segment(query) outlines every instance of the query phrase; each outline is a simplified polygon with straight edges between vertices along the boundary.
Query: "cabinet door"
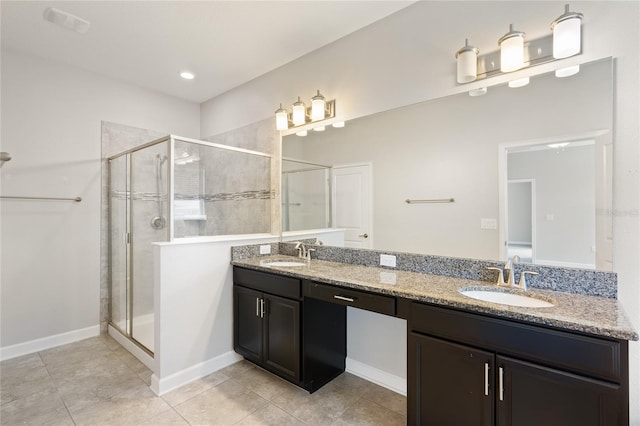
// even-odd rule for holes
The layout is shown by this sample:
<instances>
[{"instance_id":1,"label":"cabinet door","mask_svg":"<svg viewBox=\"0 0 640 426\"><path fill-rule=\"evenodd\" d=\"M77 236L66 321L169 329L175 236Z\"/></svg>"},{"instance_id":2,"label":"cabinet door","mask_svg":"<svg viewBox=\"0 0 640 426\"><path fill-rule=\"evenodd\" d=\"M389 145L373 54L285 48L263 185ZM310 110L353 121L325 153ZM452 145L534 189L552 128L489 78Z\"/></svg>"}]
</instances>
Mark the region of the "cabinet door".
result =
<instances>
[{"instance_id":1,"label":"cabinet door","mask_svg":"<svg viewBox=\"0 0 640 426\"><path fill-rule=\"evenodd\" d=\"M261 313L261 307L262 293L239 286L234 286L234 348L236 352L253 361L258 363L262 360L263 342L263 321Z\"/></svg>"},{"instance_id":2,"label":"cabinet door","mask_svg":"<svg viewBox=\"0 0 640 426\"><path fill-rule=\"evenodd\" d=\"M492 425L494 420L493 414L494 400L493 378L494 354L469 347L414 333L409 334L408 368L408 424L423 425Z\"/></svg>"},{"instance_id":3,"label":"cabinet door","mask_svg":"<svg viewBox=\"0 0 640 426\"><path fill-rule=\"evenodd\" d=\"M297 383L300 378L300 302L271 295L264 294L265 308L264 364L271 370L275 370L284 377Z\"/></svg>"},{"instance_id":4,"label":"cabinet door","mask_svg":"<svg viewBox=\"0 0 640 426\"><path fill-rule=\"evenodd\" d=\"M609 426L624 423L619 402L619 386L524 362L497 355L496 360L498 368L498 382L500 378L499 369L502 368L502 383L498 383L496 399L497 425L515 425L519 426L538 425L588 426L592 425Z\"/></svg>"}]
</instances>

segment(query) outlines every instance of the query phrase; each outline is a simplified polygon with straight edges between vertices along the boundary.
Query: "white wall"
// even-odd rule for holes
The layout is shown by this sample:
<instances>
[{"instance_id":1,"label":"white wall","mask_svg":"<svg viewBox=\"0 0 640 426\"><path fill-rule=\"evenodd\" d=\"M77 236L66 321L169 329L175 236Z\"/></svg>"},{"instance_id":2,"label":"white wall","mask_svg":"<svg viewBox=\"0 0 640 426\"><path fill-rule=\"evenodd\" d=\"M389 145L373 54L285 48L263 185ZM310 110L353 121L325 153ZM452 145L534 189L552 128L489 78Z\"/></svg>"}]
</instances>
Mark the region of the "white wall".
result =
<instances>
[{"instance_id":1,"label":"white wall","mask_svg":"<svg viewBox=\"0 0 640 426\"><path fill-rule=\"evenodd\" d=\"M212 237L192 240L186 239L172 243L158 243L154 245L155 267L155 312L156 318L155 333L156 351L152 388L158 395L238 361L241 357L233 351L233 278L231 262L231 246L278 242L279 236L255 236L246 237Z\"/></svg>"},{"instance_id":2,"label":"white wall","mask_svg":"<svg viewBox=\"0 0 640 426\"><path fill-rule=\"evenodd\" d=\"M108 79L99 75L3 49L1 82L2 122L2 150L10 153L14 158L1 169L3 195L82 197L82 203L2 200L1 209L1 345L4 355L21 353L21 343L95 326L98 331L100 292L100 168L101 124L103 120L192 137L199 137L199 105ZM41 344L55 344L55 340Z\"/></svg>"},{"instance_id":3,"label":"white wall","mask_svg":"<svg viewBox=\"0 0 640 426\"><path fill-rule=\"evenodd\" d=\"M419 2L387 18L207 102L202 105L201 134L211 135L271 117L279 102L293 101L297 96L310 96L319 88L330 98L336 97L339 116L349 119L428 99L444 96L463 90L456 87L454 53L462 44L465 37L470 37L483 53L496 50L496 41L507 29L509 23L514 22L532 38L548 34L549 23L563 11L564 2L535 2L531 1L493 2ZM610 56L615 57L614 182L614 268L619 278L619 298L636 327L640 329L640 219L640 141L639 98L640 4L636 2L583 2L571 2L572 9L584 13L583 40L583 54L575 60L585 61ZM630 401L640 401L640 344L631 342L630 359L631 372ZM631 403L631 423L640 423L640 405Z\"/></svg>"}]
</instances>

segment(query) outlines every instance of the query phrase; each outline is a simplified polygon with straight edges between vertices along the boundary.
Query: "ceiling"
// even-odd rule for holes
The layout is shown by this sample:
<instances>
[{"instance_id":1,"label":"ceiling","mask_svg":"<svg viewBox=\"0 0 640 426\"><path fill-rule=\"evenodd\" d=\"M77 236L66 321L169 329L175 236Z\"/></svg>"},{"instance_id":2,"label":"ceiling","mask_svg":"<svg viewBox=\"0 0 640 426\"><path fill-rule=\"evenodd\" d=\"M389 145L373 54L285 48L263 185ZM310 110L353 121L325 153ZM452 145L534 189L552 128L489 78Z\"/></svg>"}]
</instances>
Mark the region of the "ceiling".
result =
<instances>
[{"instance_id":1,"label":"ceiling","mask_svg":"<svg viewBox=\"0 0 640 426\"><path fill-rule=\"evenodd\" d=\"M183 99L200 103L253 79L410 5L412 1L10 1L2 0L1 39L3 47L54 60ZM79 34L43 20L43 11L49 7L55 7L90 21L91 26L87 34ZM186 69L196 74L196 80L183 80L178 73Z\"/></svg>"}]
</instances>

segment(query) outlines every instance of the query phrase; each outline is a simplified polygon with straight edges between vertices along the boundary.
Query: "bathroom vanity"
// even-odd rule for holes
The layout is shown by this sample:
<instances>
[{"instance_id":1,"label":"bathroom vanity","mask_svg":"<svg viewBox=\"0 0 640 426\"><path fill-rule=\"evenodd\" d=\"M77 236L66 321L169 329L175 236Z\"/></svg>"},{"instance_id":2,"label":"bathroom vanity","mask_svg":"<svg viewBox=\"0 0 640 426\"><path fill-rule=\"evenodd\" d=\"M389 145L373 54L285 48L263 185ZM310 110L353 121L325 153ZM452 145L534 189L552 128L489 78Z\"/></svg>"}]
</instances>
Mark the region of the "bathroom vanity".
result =
<instances>
[{"instance_id":1,"label":"bathroom vanity","mask_svg":"<svg viewBox=\"0 0 640 426\"><path fill-rule=\"evenodd\" d=\"M249 360L312 393L344 370L346 353L346 307L351 306L407 320L408 343L407 386L408 424L435 424L531 425L548 424L577 425L628 425L628 340L638 340L638 335L624 318L616 299L553 291L533 290L556 303L552 308L523 308L478 301L459 294L460 288L490 286L488 282L311 259L298 266L273 266L273 256L234 260L234 322L235 350Z\"/></svg>"}]
</instances>

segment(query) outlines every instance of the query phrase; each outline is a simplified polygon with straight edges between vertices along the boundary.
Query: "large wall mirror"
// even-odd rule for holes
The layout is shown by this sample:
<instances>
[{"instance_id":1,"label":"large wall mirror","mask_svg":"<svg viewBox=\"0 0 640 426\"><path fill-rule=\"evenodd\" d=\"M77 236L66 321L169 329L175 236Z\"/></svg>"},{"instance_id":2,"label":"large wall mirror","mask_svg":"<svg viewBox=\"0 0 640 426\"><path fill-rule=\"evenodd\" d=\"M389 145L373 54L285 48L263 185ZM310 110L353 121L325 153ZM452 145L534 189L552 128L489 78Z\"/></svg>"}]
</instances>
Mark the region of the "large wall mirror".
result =
<instances>
[{"instance_id":1,"label":"large wall mirror","mask_svg":"<svg viewBox=\"0 0 640 426\"><path fill-rule=\"evenodd\" d=\"M612 148L613 92L613 62L611 58L580 65L580 73L560 79L552 73L532 77L527 87L511 88L506 85L490 87L485 95L472 97L465 93L433 100L348 121L343 129L329 127L323 132L309 131L306 137L291 135L283 137L283 232L325 228L344 228L344 246L459 257L502 260L517 253L524 261L551 265L611 270Z\"/></svg>"}]
</instances>

